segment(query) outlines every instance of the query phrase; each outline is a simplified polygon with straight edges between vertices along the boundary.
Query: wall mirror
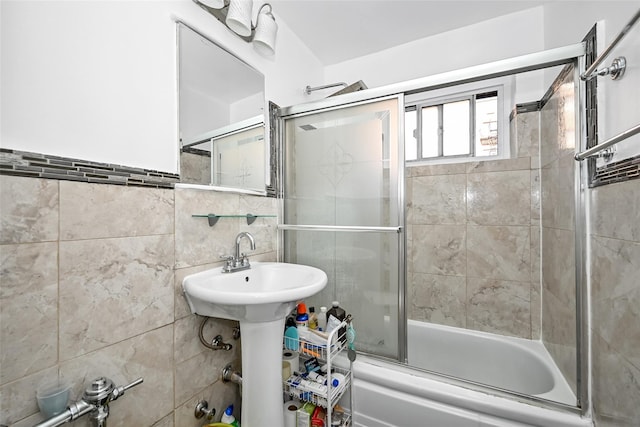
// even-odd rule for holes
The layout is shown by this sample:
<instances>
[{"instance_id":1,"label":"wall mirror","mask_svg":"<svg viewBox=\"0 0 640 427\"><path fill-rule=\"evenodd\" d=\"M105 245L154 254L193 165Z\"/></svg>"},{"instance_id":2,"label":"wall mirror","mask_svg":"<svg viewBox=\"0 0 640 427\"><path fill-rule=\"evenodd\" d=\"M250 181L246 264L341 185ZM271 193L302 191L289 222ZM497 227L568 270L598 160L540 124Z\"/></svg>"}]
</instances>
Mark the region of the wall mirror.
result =
<instances>
[{"instance_id":1,"label":"wall mirror","mask_svg":"<svg viewBox=\"0 0 640 427\"><path fill-rule=\"evenodd\" d=\"M235 56L183 23L177 23L178 41L178 67L180 163L180 182L186 184L211 185L222 189L266 193L268 163L264 132L264 76Z\"/></svg>"}]
</instances>

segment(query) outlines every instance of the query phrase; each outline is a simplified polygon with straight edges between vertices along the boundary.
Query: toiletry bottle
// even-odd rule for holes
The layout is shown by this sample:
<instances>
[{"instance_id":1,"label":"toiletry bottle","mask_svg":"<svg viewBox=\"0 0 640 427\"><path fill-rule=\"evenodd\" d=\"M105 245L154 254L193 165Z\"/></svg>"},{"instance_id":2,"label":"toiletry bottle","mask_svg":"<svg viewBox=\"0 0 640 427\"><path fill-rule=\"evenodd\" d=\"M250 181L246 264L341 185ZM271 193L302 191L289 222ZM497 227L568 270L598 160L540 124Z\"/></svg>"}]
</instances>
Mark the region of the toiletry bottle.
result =
<instances>
[{"instance_id":1,"label":"toiletry bottle","mask_svg":"<svg viewBox=\"0 0 640 427\"><path fill-rule=\"evenodd\" d=\"M309 307L309 328L314 330L318 328L318 318L315 312L315 307Z\"/></svg>"},{"instance_id":2,"label":"toiletry bottle","mask_svg":"<svg viewBox=\"0 0 640 427\"><path fill-rule=\"evenodd\" d=\"M323 385L327 385L327 378L323 375L316 372L309 372L306 377L318 383ZM336 378L333 378L331 382L331 383L334 388L339 386L340 382L340 380Z\"/></svg>"},{"instance_id":3,"label":"toiletry bottle","mask_svg":"<svg viewBox=\"0 0 640 427\"><path fill-rule=\"evenodd\" d=\"M226 408L226 409L223 415L222 414L221 422L224 423L228 424L234 427L240 427L240 425L233 415L233 403Z\"/></svg>"},{"instance_id":4,"label":"toiletry bottle","mask_svg":"<svg viewBox=\"0 0 640 427\"><path fill-rule=\"evenodd\" d=\"M327 307L323 306L320 307L320 312L317 319L318 323L318 329L322 331L326 331L327 311Z\"/></svg>"},{"instance_id":5,"label":"toiletry bottle","mask_svg":"<svg viewBox=\"0 0 640 427\"><path fill-rule=\"evenodd\" d=\"M324 385L325 383L326 385L326 377L323 375L313 371L307 373L307 377L312 380Z\"/></svg>"},{"instance_id":6,"label":"toiletry bottle","mask_svg":"<svg viewBox=\"0 0 640 427\"><path fill-rule=\"evenodd\" d=\"M320 406L316 406L316 407L311 417L311 426L314 427L325 427L326 411L325 409Z\"/></svg>"},{"instance_id":7,"label":"toiletry bottle","mask_svg":"<svg viewBox=\"0 0 640 427\"><path fill-rule=\"evenodd\" d=\"M346 318L346 314L345 310L339 307L339 301L332 301L332 308L327 311L327 315L326 318L328 322L330 316L332 316L341 322ZM341 327L338 333L338 336L341 342L344 344L346 343L346 327Z\"/></svg>"},{"instance_id":8,"label":"toiletry bottle","mask_svg":"<svg viewBox=\"0 0 640 427\"><path fill-rule=\"evenodd\" d=\"M309 325L309 316L308 316L306 307L305 303L299 303L297 306L297 314L295 322L298 329L307 329Z\"/></svg>"}]
</instances>

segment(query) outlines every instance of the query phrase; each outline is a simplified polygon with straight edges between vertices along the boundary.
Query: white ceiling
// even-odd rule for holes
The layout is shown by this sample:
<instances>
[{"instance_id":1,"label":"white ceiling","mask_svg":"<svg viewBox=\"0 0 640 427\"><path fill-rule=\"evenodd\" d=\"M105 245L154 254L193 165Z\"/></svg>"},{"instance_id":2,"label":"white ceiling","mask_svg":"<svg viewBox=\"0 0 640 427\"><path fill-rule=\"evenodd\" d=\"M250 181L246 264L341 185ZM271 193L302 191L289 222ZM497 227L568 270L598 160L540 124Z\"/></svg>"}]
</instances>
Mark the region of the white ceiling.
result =
<instances>
[{"instance_id":1,"label":"white ceiling","mask_svg":"<svg viewBox=\"0 0 640 427\"><path fill-rule=\"evenodd\" d=\"M500 0L496 1L476 0L268 0L277 18L283 20L302 41L318 58L326 66L426 37L503 15L542 5L549 1L537 0Z\"/></svg>"}]
</instances>

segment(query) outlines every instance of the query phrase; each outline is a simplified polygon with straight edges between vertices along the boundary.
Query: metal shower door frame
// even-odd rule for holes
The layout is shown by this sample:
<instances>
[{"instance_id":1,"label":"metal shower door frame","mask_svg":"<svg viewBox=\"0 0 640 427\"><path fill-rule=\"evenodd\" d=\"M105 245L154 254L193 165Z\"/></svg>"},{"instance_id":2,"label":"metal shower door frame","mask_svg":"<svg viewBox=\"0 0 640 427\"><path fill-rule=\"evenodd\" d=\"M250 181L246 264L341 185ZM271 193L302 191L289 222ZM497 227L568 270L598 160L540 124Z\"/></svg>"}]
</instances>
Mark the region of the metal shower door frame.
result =
<instances>
[{"instance_id":1,"label":"metal shower door frame","mask_svg":"<svg viewBox=\"0 0 640 427\"><path fill-rule=\"evenodd\" d=\"M322 231L329 231L353 233L371 232L376 233L398 233L398 239L398 333L398 351L396 360L404 363L407 359L407 335L406 292L405 279L406 275L405 190L404 145L404 93L399 93L382 96L373 96L365 91L360 91L349 95L326 99L317 102L291 107L277 109L275 116L275 136L279 150L279 178L280 188L278 192L280 198L284 201L284 190L286 170L285 157L285 149L286 120L302 117L319 113L349 108L367 104L373 104L380 101L397 100L398 128L397 177L397 226L384 227L368 226L345 226L278 224L278 242L284 242L284 231L289 230ZM279 203L281 221L284 217L284 203ZM283 261L283 251L280 250L281 244L279 244L278 257L279 261Z\"/></svg>"},{"instance_id":2,"label":"metal shower door frame","mask_svg":"<svg viewBox=\"0 0 640 427\"><path fill-rule=\"evenodd\" d=\"M284 119L306 115L321 111L343 108L390 97L399 97L429 90L444 88L499 77L573 63L584 70L585 41L560 47L451 71L441 73L425 77L302 104L279 108L271 115L274 138L272 144L278 152L280 169L277 175L281 186L284 178L284 154L282 148ZM590 363L589 352L588 314L589 300L588 291L584 289L586 274L585 221L585 198L579 179L582 174L582 164L576 176L575 197L578 204L576 208L582 210L577 219L576 242L577 303L576 317L581 326L576 333L579 370L581 379L577 391L579 404L575 407L544 400L547 405L589 416L591 411L589 377L588 371ZM400 252L403 264L399 300L399 361L405 364L407 355L406 346L406 284L404 283L406 275L406 238L402 238L402 247ZM580 129L577 146L584 146L584 130L582 124L584 119L579 112L576 112ZM398 182L402 187L398 194L403 205L405 200L404 185L404 168L402 168L402 179ZM402 130L401 141L404 142L404 106L399 104L402 113L398 128ZM580 101L583 101L584 84L578 84ZM280 225L278 235L280 243L286 225ZM403 212L401 224L405 224L404 206L399 206L399 212ZM282 187L277 191L279 199L283 196ZM284 213L284 205L280 203L280 215ZM534 397L529 397L534 401L539 400ZM278 258L282 256L279 249Z\"/></svg>"}]
</instances>

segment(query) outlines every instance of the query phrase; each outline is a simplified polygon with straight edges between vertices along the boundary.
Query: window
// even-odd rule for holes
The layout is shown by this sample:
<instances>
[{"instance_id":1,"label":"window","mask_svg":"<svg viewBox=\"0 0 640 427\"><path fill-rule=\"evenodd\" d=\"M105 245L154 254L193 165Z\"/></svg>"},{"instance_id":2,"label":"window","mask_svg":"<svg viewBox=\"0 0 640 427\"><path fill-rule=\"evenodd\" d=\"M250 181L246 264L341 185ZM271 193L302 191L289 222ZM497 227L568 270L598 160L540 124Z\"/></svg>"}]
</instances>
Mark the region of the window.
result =
<instances>
[{"instance_id":1,"label":"window","mask_svg":"<svg viewBox=\"0 0 640 427\"><path fill-rule=\"evenodd\" d=\"M499 150L499 99L502 91L495 89L483 90L473 93L453 95L435 100L424 99L407 103L405 110L405 155L407 161L417 161L458 157L476 157L499 156Z\"/></svg>"}]
</instances>

